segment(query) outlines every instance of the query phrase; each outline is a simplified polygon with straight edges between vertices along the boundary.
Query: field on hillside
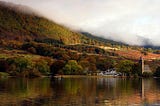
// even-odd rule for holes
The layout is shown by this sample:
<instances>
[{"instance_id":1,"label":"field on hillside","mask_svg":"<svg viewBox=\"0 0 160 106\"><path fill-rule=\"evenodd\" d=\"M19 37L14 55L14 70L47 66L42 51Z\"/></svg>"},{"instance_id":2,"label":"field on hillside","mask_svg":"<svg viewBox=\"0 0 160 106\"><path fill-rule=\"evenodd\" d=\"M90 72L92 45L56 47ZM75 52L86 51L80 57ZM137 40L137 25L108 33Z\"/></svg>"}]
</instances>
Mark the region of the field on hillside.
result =
<instances>
[{"instance_id":1,"label":"field on hillside","mask_svg":"<svg viewBox=\"0 0 160 106\"><path fill-rule=\"evenodd\" d=\"M132 59L136 59L137 60L142 56L144 59L149 60L160 59L160 54L147 53L146 55L142 54L140 51L136 50L116 50L118 51L113 51L120 56L122 56L126 58Z\"/></svg>"}]
</instances>

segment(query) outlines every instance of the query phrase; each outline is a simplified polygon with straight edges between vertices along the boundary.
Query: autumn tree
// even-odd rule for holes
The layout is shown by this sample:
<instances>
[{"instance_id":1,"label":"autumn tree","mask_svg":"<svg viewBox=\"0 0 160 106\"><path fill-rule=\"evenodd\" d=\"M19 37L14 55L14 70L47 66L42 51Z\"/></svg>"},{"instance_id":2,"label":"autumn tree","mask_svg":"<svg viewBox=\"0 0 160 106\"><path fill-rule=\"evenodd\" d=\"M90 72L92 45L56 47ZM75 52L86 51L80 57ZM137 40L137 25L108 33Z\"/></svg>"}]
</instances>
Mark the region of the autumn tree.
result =
<instances>
[{"instance_id":1,"label":"autumn tree","mask_svg":"<svg viewBox=\"0 0 160 106\"><path fill-rule=\"evenodd\" d=\"M62 69L65 65L65 61L63 60L58 60L54 62L51 66L51 71L52 75L59 74L63 74L62 71Z\"/></svg>"},{"instance_id":2,"label":"autumn tree","mask_svg":"<svg viewBox=\"0 0 160 106\"><path fill-rule=\"evenodd\" d=\"M97 70L97 68L95 64L91 63L90 62L89 70L91 73L95 73Z\"/></svg>"}]
</instances>

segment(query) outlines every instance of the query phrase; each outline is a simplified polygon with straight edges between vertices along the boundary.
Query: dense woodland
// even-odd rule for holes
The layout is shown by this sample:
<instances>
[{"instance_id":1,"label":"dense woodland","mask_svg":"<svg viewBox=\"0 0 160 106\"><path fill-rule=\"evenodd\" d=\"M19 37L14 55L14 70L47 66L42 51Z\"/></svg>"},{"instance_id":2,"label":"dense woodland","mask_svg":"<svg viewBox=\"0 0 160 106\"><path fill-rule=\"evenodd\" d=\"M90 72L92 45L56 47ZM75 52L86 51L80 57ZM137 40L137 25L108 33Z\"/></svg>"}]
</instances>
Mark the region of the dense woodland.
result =
<instances>
[{"instance_id":1,"label":"dense woodland","mask_svg":"<svg viewBox=\"0 0 160 106\"><path fill-rule=\"evenodd\" d=\"M70 31L69 29L48 20L42 17L36 15L34 12L30 14L22 13L18 8L17 10L17 5L11 5L0 1L0 76L5 75L17 76L26 77L32 77L48 75L96 75L97 72L104 71L108 69L116 68L116 70L128 76L141 76L141 68L137 59L129 58L121 55L115 50L106 50L99 47L101 46L114 48L118 48L120 50L134 50L138 51L143 55L147 55L150 53L154 53L159 54L159 50L154 50L150 48L144 48L136 46L130 46L126 44L116 42L95 37L93 35L86 33L81 33ZM152 65L154 75L159 75L160 71L159 67L160 61L157 60L147 62ZM147 72L144 76L150 76Z\"/></svg>"}]
</instances>

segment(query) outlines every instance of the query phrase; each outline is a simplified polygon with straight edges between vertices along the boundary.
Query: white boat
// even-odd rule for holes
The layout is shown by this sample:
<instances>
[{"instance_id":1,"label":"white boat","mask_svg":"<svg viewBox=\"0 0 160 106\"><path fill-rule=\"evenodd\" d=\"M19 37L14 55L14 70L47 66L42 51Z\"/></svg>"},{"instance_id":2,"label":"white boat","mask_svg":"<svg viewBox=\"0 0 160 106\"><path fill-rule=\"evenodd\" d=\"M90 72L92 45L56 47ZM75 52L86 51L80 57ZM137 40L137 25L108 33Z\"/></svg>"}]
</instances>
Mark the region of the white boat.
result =
<instances>
[{"instance_id":1,"label":"white boat","mask_svg":"<svg viewBox=\"0 0 160 106\"><path fill-rule=\"evenodd\" d=\"M117 70L113 69L109 69L105 71L101 71L98 75L103 76L118 76L122 74L119 73L115 71Z\"/></svg>"}]
</instances>

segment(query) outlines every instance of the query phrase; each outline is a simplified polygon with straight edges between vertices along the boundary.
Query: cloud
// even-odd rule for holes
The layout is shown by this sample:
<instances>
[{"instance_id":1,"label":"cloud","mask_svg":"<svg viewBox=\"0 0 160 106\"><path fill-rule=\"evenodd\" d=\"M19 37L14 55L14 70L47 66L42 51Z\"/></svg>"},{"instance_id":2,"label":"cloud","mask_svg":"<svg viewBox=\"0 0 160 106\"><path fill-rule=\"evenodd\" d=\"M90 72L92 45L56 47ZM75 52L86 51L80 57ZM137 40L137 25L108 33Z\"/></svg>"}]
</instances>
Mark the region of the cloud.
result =
<instances>
[{"instance_id":1,"label":"cloud","mask_svg":"<svg viewBox=\"0 0 160 106\"><path fill-rule=\"evenodd\" d=\"M13 2L13 3L25 5L31 7L42 14L47 18L70 27L71 28L77 30L81 30L90 32L97 35L98 36L102 36L106 38L110 38L114 40L121 41L130 44L143 45L146 43L139 39L139 36L143 38L149 39L149 42L154 45L159 45L160 47L160 39L158 39L160 34L160 12L159 14L160 8L160 0L1 0L4 1Z\"/></svg>"}]
</instances>

